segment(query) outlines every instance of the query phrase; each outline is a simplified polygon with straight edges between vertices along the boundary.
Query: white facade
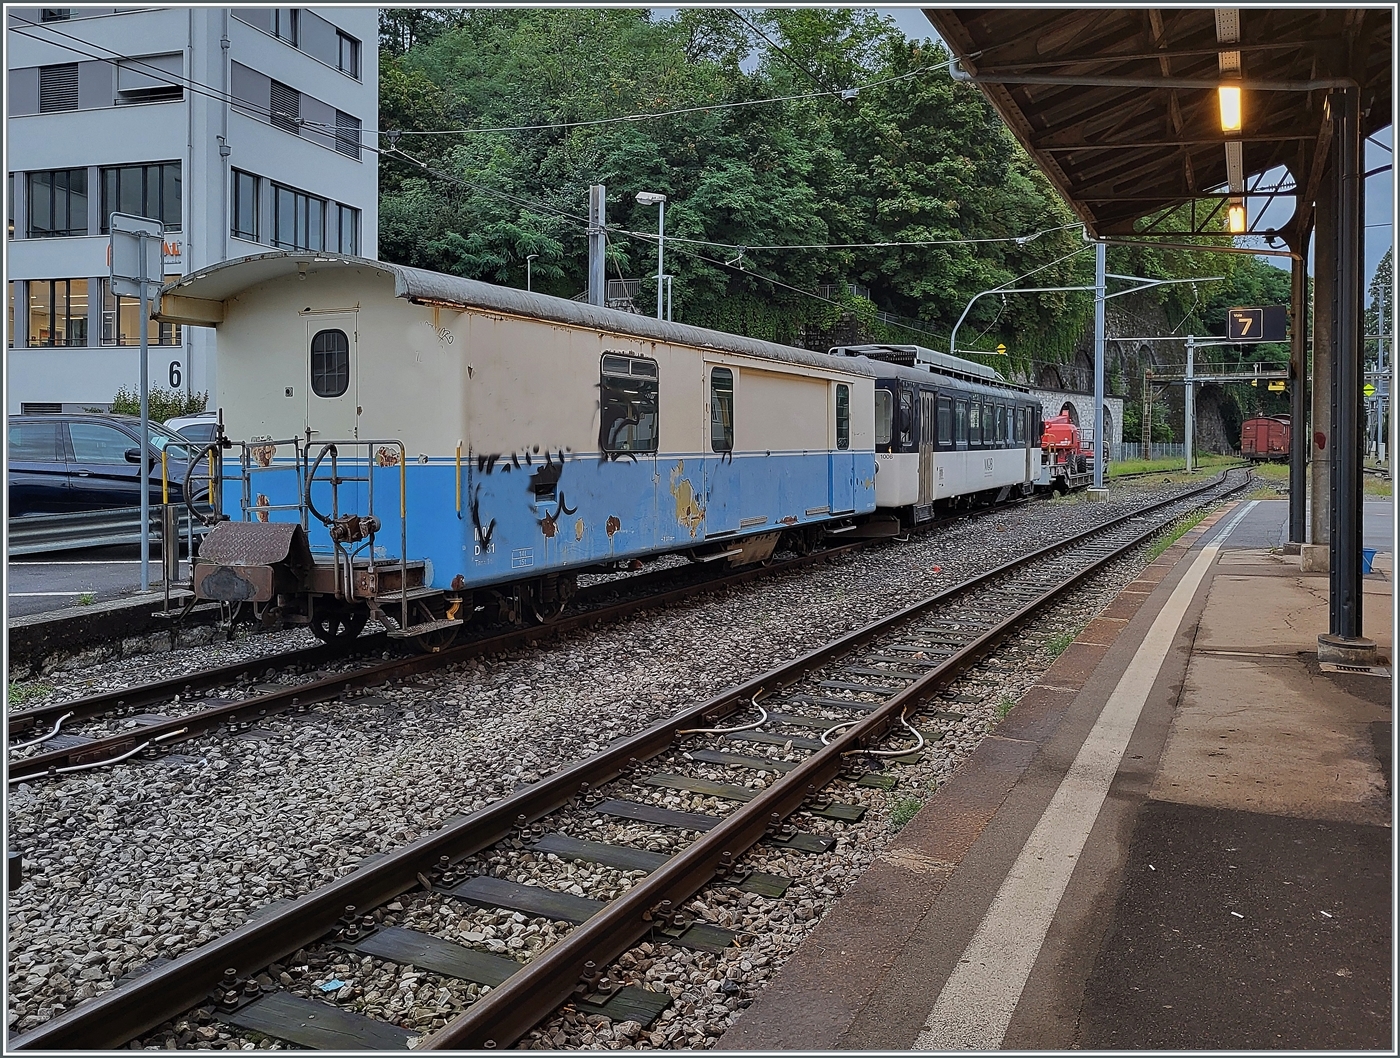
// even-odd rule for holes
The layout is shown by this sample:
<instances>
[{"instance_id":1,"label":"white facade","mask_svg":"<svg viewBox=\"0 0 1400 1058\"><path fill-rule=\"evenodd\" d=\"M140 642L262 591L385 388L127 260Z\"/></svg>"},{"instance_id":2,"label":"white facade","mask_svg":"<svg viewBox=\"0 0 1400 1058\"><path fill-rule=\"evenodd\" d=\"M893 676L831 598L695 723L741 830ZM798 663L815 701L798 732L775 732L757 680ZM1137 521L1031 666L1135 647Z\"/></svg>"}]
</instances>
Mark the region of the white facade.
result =
<instances>
[{"instance_id":1,"label":"white facade","mask_svg":"<svg viewBox=\"0 0 1400 1058\"><path fill-rule=\"evenodd\" d=\"M136 390L139 381L136 306L105 296L109 243L105 217L114 211L157 216L168 224L166 274L175 276L272 248L336 251L377 258L377 153L365 148L378 121L377 9L370 7L290 8L6 8L6 164L10 228L5 255L9 302L7 412L73 410L108 406L119 389ZM218 379L214 332L206 328L161 329L151 324L150 385L207 393L216 407Z\"/></svg>"}]
</instances>

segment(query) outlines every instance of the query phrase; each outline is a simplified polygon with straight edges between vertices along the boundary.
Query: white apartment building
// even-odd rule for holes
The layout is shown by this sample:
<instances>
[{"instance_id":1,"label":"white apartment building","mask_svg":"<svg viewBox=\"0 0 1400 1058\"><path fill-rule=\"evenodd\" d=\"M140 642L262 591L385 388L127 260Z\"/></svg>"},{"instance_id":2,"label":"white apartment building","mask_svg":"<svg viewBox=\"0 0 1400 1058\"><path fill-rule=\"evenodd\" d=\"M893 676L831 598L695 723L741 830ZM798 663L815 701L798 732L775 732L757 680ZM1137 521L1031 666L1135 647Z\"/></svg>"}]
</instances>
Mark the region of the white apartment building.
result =
<instances>
[{"instance_id":1,"label":"white apartment building","mask_svg":"<svg viewBox=\"0 0 1400 1058\"><path fill-rule=\"evenodd\" d=\"M108 278L108 216L118 211L160 219L166 227L166 275L183 275L220 261L281 248L377 256L377 155L362 130L376 128L378 107L377 10L373 7L277 8L147 7L18 8L6 6L6 156L7 168L7 412L56 412L108 406L119 389L136 390L139 379L139 303L111 296ZM216 407L218 374L213 330L151 325L150 385L207 393Z\"/></svg>"}]
</instances>

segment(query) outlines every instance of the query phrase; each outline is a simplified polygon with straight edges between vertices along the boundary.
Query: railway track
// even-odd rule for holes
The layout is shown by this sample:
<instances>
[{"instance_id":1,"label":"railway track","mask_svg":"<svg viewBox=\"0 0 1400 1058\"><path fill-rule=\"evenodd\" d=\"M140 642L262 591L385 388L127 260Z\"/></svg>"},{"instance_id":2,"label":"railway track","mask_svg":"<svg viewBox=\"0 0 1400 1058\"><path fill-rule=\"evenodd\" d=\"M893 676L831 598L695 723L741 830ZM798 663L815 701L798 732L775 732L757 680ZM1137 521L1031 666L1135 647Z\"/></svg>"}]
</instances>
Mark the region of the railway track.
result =
<instances>
[{"instance_id":1,"label":"railway track","mask_svg":"<svg viewBox=\"0 0 1400 1058\"><path fill-rule=\"evenodd\" d=\"M614 960L641 940L713 951L737 942L734 934L685 912L685 903L712 883L770 896L782 893L789 879L745 869L743 854L761 840L795 850L824 851L834 840L801 827L859 820L861 808L841 798L852 785L891 786L887 762L910 758L929 737L912 720L920 707L1027 618L1190 512L1249 486L1228 476L1018 558L881 619L654 725L394 852L366 861L351 873L284 906L266 910L232 933L178 957L10 1041L12 1049L87 1049L119 1047L185 1012L200 1007L228 1024L313 1048L359 1048L492 1049L511 1045L561 1004L644 1024L660 1015L669 998L606 975ZM431 1034L389 1024L302 994L259 971L299 950L319 945L359 958L376 957L489 988L459 1015L445 1010L446 1026ZM495 908L573 927L525 964L400 926L382 908L403 893L420 888L445 905ZM671 854L578 838L578 819L642 820L680 835ZM608 902L570 894L562 865L575 860L640 873L630 888ZM556 874L527 886L490 872L483 854L501 849L530 853ZM674 790L734 805L719 816L677 812L658 802ZM891 736L911 745L878 749ZM716 768L738 781L716 782Z\"/></svg>"},{"instance_id":2,"label":"railway track","mask_svg":"<svg viewBox=\"0 0 1400 1058\"><path fill-rule=\"evenodd\" d=\"M29 756L11 757L8 768L10 784L116 763L141 754L154 757L179 743L226 725L233 731L247 731L265 718L290 711L302 713L346 690L377 685L484 655L508 651L578 629L610 623L649 608L667 606L699 593L721 589L829 559L878 541L865 540L719 575L702 566L668 567L582 586L571 601L570 615L545 625L485 633L459 646L428 655L407 654L407 649L381 633L360 636L352 640L265 655L133 687L11 711L6 718L10 752L43 745ZM234 688L256 676L270 683L280 671L294 673L386 650L402 655L365 668L239 698L209 697L208 704L192 710L173 707L219 688ZM965 518L1001 513L1025 499L962 512L924 524L919 531L926 532ZM117 732L74 732L73 726L92 719L127 723ZM620 594L621 602L607 602Z\"/></svg>"},{"instance_id":3,"label":"railway track","mask_svg":"<svg viewBox=\"0 0 1400 1058\"><path fill-rule=\"evenodd\" d=\"M118 762L146 752L153 756L169 747L225 725L235 731L246 731L265 718L287 712L303 712L350 689L375 686L481 656L511 650L581 629L616 621L640 611L671 605L699 593L735 586L759 578L829 560L870 543L861 541L726 574L694 577L698 567L664 569L582 587L575 597L580 604L599 603L550 623L488 635L433 654L410 654L306 683L290 685L243 698L209 699L210 705L176 716L145 712L214 688L225 687L270 670L307 668L387 649L393 642L381 634L358 637L346 645L322 645L260 657L140 686L11 712L7 718L9 738L34 734L52 746L25 757L9 759L8 770L10 784ZM97 737L60 734L60 724L99 717L136 720L135 727ZM622 592L625 599L611 604L599 601ZM660 583L662 590L646 592ZM11 750L25 746L11 742Z\"/></svg>"}]
</instances>

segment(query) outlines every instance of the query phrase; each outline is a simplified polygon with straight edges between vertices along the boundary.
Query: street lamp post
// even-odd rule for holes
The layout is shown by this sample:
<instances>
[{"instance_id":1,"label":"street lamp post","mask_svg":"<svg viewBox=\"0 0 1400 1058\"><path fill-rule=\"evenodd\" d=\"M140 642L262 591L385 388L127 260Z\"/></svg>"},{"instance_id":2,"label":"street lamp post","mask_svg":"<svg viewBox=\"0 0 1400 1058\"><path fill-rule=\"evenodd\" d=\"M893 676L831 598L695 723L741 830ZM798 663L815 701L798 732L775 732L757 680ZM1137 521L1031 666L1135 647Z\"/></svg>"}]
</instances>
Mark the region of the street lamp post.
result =
<instances>
[{"instance_id":1,"label":"street lamp post","mask_svg":"<svg viewBox=\"0 0 1400 1058\"><path fill-rule=\"evenodd\" d=\"M539 254L531 254L526 257L527 269L527 292L532 290L532 261L538 258Z\"/></svg>"},{"instance_id":2,"label":"street lamp post","mask_svg":"<svg viewBox=\"0 0 1400 1058\"><path fill-rule=\"evenodd\" d=\"M636 195L636 201L643 205L650 205L655 204L659 206L658 241L657 309L657 316L658 320L665 318L663 311L665 277L664 266L664 214L667 197L664 193L641 192Z\"/></svg>"}]
</instances>

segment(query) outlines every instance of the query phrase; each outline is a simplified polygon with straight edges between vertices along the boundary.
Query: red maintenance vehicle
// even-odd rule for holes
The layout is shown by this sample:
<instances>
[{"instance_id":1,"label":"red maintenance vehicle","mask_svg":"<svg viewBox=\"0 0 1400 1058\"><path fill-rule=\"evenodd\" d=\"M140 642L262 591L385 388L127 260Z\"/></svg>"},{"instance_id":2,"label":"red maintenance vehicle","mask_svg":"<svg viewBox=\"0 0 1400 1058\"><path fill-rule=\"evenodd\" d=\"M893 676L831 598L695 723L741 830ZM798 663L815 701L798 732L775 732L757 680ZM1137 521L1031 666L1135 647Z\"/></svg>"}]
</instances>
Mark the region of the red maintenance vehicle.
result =
<instances>
[{"instance_id":1,"label":"red maintenance vehicle","mask_svg":"<svg viewBox=\"0 0 1400 1058\"><path fill-rule=\"evenodd\" d=\"M1061 412L1043 424L1041 444L1042 455L1041 472L1037 484L1037 489L1065 494L1071 491L1086 487L1092 483L1095 454L1091 436L1074 423L1067 412Z\"/></svg>"}]
</instances>

